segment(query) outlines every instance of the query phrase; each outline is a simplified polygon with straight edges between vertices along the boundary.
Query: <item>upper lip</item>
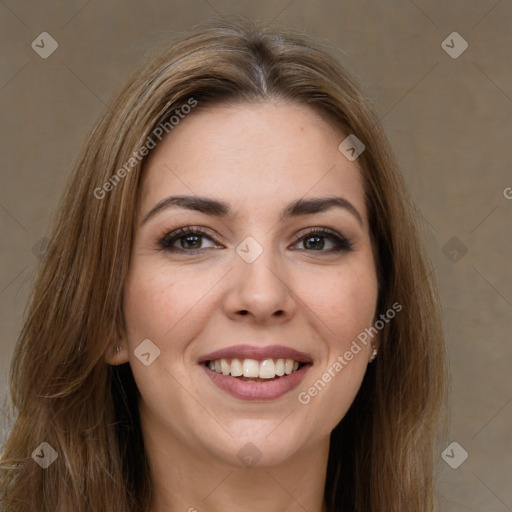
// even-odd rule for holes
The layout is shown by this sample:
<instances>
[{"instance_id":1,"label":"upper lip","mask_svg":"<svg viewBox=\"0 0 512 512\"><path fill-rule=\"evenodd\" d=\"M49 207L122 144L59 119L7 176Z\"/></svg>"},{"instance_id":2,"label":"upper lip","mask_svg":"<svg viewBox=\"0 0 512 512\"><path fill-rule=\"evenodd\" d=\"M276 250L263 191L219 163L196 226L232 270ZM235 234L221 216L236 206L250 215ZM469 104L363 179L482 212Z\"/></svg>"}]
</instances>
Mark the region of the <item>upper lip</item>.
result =
<instances>
[{"instance_id":1,"label":"upper lip","mask_svg":"<svg viewBox=\"0 0 512 512\"><path fill-rule=\"evenodd\" d=\"M198 363L204 363L208 361L212 361L222 359L254 359L258 360L271 359L291 359L303 363L311 363L312 359L308 354L286 346L282 345L254 346L250 345L236 345L214 351L199 358Z\"/></svg>"}]
</instances>

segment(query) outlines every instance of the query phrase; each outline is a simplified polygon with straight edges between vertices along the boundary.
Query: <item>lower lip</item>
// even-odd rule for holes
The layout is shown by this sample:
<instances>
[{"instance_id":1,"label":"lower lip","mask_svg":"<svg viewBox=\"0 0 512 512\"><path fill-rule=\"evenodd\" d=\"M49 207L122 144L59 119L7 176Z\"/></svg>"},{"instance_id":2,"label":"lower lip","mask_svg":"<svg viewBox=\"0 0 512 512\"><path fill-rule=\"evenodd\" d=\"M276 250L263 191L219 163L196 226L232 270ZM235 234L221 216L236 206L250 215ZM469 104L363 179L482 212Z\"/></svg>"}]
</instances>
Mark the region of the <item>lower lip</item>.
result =
<instances>
[{"instance_id":1,"label":"lower lip","mask_svg":"<svg viewBox=\"0 0 512 512\"><path fill-rule=\"evenodd\" d=\"M210 379L221 389L235 397L243 400L256 401L263 401L276 399L284 395L299 385L311 365L310 364L304 365L301 369L279 378L275 380L270 380L267 382L253 382L240 380L235 377L223 375L211 370L205 364L201 364Z\"/></svg>"}]
</instances>

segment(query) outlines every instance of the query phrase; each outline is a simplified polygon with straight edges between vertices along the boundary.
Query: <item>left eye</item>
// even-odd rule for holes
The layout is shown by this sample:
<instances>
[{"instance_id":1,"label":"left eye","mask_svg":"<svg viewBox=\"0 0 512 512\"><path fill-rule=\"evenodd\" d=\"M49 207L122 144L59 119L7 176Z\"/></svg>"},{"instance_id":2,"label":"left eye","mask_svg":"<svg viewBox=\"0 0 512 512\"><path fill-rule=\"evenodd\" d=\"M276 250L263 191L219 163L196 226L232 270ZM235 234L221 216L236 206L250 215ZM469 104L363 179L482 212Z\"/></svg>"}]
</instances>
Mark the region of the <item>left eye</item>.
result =
<instances>
[{"instance_id":1,"label":"left eye","mask_svg":"<svg viewBox=\"0 0 512 512\"><path fill-rule=\"evenodd\" d=\"M299 248L299 250L303 250L321 252L332 252L349 251L353 249L353 245L351 241L342 235L334 231L324 228L314 229L302 235L295 245L302 243L304 248Z\"/></svg>"}]
</instances>

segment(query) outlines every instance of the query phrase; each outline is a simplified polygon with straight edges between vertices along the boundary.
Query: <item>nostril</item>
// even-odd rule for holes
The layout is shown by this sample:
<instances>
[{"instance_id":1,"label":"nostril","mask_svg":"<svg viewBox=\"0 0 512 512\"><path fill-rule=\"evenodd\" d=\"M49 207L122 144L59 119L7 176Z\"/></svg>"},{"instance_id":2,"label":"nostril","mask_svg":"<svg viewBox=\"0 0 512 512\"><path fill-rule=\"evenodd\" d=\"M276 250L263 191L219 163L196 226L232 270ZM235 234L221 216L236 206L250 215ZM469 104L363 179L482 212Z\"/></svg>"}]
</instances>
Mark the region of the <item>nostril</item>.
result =
<instances>
[{"instance_id":1,"label":"nostril","mask_svg":"<svg viewBox=\"0 0 512 512\"><path fill-rule=\"evenodd\" d=\"M242 310L241 309L240 314L245 315L249 314L248 313L248 311L246 310Z\"/></svg>"}]
</instances>

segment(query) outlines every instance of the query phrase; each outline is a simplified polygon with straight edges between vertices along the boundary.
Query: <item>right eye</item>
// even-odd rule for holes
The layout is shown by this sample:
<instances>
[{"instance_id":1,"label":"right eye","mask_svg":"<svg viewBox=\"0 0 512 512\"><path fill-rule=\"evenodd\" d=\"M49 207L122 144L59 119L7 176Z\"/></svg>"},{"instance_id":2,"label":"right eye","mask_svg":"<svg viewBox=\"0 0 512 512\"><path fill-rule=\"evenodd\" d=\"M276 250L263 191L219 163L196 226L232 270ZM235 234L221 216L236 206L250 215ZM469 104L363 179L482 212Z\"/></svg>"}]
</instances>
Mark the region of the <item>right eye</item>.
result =
<instances>
[{"instance_id":1,"label":"right eye","mask_svg":"<svg viewBox=\"0 0 512 512\"><path fill-rule=\"evenodd\" d=\"M186 226L166 234L159 242L161 249L169 252L194 253L215 247L220 248L220 247L209 233L204 229L200 227ZM209 240L212 244L206 247L202 244L205 240Z\"/></svg>"}]
</instances>

